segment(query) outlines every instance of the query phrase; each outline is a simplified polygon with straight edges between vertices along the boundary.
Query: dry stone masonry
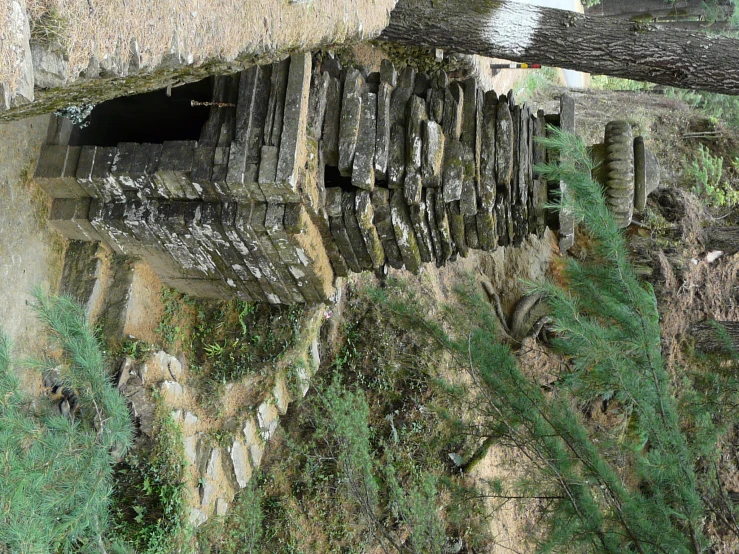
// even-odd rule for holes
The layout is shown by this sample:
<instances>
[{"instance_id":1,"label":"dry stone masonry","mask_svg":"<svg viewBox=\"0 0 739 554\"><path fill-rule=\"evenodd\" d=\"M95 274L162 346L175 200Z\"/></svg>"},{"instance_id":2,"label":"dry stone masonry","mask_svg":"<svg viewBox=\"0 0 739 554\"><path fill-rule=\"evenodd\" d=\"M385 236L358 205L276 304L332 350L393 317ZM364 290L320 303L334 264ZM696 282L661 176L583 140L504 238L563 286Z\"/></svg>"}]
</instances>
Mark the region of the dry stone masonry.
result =
<instances>
[{"instance_id":1,"label":"dry stone masonry","mask_svg":"<svg viewBox=\"0 0 739 554\"><path fill-rule=\"evenodd\" d=\"M334 277L388 266L417 273L427 262L441 266L472 249L491 251L500 246L520 245L529 234L543 235L547 222L546 203L563 184L546 182L534 169L549 155L535 139L546 134L548 122L574 132L574 101L564 96L560 114L548 115L517 104L512 96L480 91L475 80L453 81L443 71L430 76L407 67L400 72L386 59L375 74L359 68L343 68L335 58L312 59L310 54L297 54L281 62L214 79L211 113L197 141L172 141L161 144L119 143L117 147L48 145L42 151L35 178L54 199L49 221L69 239L104 242L115 251L145 259L167 285L194 296L280 303L319 302L331 296ZM573 221L555 213L553 226L559 229L563 251L574 241Z\"/></svg>"}]
</instances>

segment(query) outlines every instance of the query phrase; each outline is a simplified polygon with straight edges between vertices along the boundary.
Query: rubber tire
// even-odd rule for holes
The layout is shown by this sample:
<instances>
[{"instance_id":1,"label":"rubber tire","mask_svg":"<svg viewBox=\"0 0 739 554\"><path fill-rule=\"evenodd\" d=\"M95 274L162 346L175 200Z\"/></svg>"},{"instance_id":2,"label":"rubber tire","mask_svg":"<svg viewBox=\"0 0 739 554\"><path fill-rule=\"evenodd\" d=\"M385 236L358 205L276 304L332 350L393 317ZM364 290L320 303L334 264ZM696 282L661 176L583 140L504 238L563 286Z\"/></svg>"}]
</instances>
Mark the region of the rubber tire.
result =
<instances>
[{"instance_id":1,"label":"rubber tire","mask_svg":"<svg viewBox=\"0 0 739 554\"><path fill-rule=\"evenodd\" d=\"M607 204L614 216L619 227L624 228L630 224L633 217L635 184L634 161L634 150L631 126L626 121L611 121L606 125L604 143L606 152L604 173L605 177L604 182Z\"/></svg>"}]
</instances>

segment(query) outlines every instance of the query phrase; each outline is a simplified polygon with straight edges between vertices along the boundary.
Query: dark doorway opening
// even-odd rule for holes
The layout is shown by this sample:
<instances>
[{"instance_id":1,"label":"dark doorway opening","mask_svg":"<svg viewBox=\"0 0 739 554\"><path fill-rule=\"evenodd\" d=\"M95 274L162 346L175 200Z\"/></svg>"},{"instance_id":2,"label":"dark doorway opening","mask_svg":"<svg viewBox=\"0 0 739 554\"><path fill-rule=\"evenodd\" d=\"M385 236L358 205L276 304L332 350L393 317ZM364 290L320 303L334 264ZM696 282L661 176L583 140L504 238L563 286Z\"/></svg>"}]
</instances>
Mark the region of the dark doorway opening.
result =
<instances>
[{"instance_id":1,"label":"dark doorway opening","mask_svg":"<svg viewBox=\"0 0 739 554\"><path fill-rule=\"evenodd\" d=\"M352 184L351 177L342 176L338 168L326 165L325 167L324 178L325 188L340 187L343 191L348 192L356 191L357 189Z\"/></svg>"},{"instance_id":2,"label":"dark doorway opening","mask_svg":"<svg viewBox=\"0 0 739 554\"><path fill-rule=\"evenodd\" d=\"M173 88L169 97L164 89L148 93L116 98L102 103L94 107L88 119L89 124L82 129L75 127L69 142L73 145L116 146L119 142L156 143L172 140L197 140L210 112L210 108L206 106L192 107L191 101L207 102L212 98L212 79L208 78L197 82Z\"/></svg>"}]
</instances>

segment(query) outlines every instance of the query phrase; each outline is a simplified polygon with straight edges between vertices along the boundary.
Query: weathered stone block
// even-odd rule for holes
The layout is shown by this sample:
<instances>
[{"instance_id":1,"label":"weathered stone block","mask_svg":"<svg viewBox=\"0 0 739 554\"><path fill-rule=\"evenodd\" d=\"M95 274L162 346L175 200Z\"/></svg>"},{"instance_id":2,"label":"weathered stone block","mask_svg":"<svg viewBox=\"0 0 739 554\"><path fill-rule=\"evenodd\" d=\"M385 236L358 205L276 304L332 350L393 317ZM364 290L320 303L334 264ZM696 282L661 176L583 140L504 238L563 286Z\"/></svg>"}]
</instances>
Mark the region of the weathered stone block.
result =
<instances>
[{"instance_id":1,"label":"weathered stone block","mask_svg":"<svg viewBox=\"0 0 739 554\"><path fill-rule=\"evenodd\" d=\"M146 219L146 224L149 230L158 240L168 254L176 261L180 268L180 273L176 277L203 279L216 279L223 280L223 276L217 271L215 264L210 257L197 242L187 228L185 221L176 208L168 201L149 201Z\"/></svg>"},{"instance_id":2,"label":"weathered stone block","mask_svg":"<svg viewBox=\"0 0 739 554\"><path fill-rule=\"evenodd\" d=\"M390 132L391 128L390 115L390 105L392 94L392 86L383 82L378 89L377 102L376 132L374 166L376 179L384 182L387 178L388 165L390 146Z\"/></svg>"},{"instance_id":3,"label":"weathered stone block","mask_svg":"<svg viewBox=\"0 0 739 554\"><path fill-rule=\"evenodd\" d=\"M372 267L377 268L382 267L385 262L384 252L378 232L373 223L374 217L374 212L370 192L366 191L361 191L356 194L355 201L355 215L369 255L372 261Z\"/></svg>"},{"instance_id":4,"label":"weathered stone block","mask_svg":"<svg viewBox=\"0 0 739 554\"><path fill-rule=\"evenodd\" d=\"M490 252L494 250L497 246L496 222L494 216L491 212L481 208L476 217L477 235L479 242L479 248L485 251Z\"/></svg>"},{"instance_id":5,"label":"weathered stone block","mask_svg":"<svg viewBox=\"0 0 739 554\"><path fill-rule=\"evenodd\" d=\"M331 76L327 73L314 72L311 78L310 96L308 114L308 128L307 132L309 137L317 141L321 139L327 104L328 89L330 88Z\"/></svg>"},{"instance_id":6,"label":"weathered stone block","mask_svg":"<svg viewBox=\"0 0 739 554\"><path fill-rule=\"evenodd\" d=\"M375 173L374 169L377 122L377 95L365 91L363 96L358 139L354 158L352 174L352 185L358 188L370 191L374 189L375 183Z\"/></svg>"},{"instance_id":7,"label":"weathered stone block","mask_svg":"<svg viewBox=\"0 0 739 554\"><path fill-rule=\"evenodd\" d=\"M369 269L373 267L372 259L369 254L356 218L355 211L355 192L342 192L342 211L343 219L352 248L360 266L364 269Z\"/></svg>"},{"instance_id":8,"label":"weathered stone block","mask_svg":"<svg viewBox=\"0 0 739 554\"><path fill-rule=\"evenodd\" d=\"M341 107L341 117L339 133L339 162L338 166L343 176L351 176L353 164L359 133L359 129L362 107L362 97L364 93L365 81L360 71L356 69L350 69L345 79Z\"/></svg>"},{"instance_id":9,"label":"weathered stone block","mask_svg":"<svg viewBox=\"0 0 739 554\"><path fill-rule=\"evenodd\" d=\"M224 231L235 248L239 253L248 269L252 273L263 289L269 303L292 303L292 296L288 289L283 282L281 276L273 262L263 250L259 239L249 225L250 210L247 204L241 211L238 204L231 202L223 204L222 218Z\"/></svg>"},{"instance_id":10,"label":"weathered stone block","mask_svg":"<svg viewBox=\"0 0 739 554\"><path fill-rule=\"evenodd\" d=\"M325 301L334 293L333 284L334 275L324 245L320 231L312 220L303 204L297 203L285 204L284 226L290 242L293 246L303 266L302 270L321 298L321 302Z\"/></svg>"},{"instance_id":11,"label":"weathered stone block","mask_svg":"<svg viewBox=\"0 0 739 554\"><path fill-rule=\"evenodd\" d=\"M420 174L423 154L423 127L427 119L427 117L424 100L414 95L409 102L406 135L406 172Z\"/></svg>"},{"instance_id":12,"label":"weathered stone block","mask_svg":"<svg viewBox=\"0 0 739 554\"><path fill-rule=\"evenodd\" d=\"M75 175L77 181L81 188L86 192L88 196L95 198L103 198L92 180L92 173L94 165L94 160L97 147L93 146L81 146L80 155L78 159L77 169Z\"/></svg>"},{"instance_id":13,"label":"weathered stone block","mask_svg":"<svg viewBox=\"0 0 739 554\"><path fill-rule=\"evenodd\" d=\"M407 104L413 94L415 82L415 70L410 66L406 66L402 71L399 77L397 85L393 92L391 102L391 125L399 124L405 126L407 114Z\"/></svg>"},{"instance_id":14,"label":"weathered stone block","mask_svg":"<svg viewBox=\"0 0 739 554\"><path fill-rule=\"evenodd\" d=\"M462 129L464 103L465 99L463 89L459 83L453 82L446 88L445 92L443 122L443 127L444 133L448 141L459 141L461 137Z\"/></svg>"},{"instance_id":15,"label":"weathered stone block","mask_svg":"<svg viewBox=\"0 0 739 554\"><path fill-rule=\"evenodd\" d=\"M497 105L496 122L496 141L495 145L496 167L496 180L497 186L505 189L510 194L513 169L513 154L514 148L513 121L507 102L499 101Z\"/></svg>"},{"instance_id":16,"label":"weathered stone block","mask_svg":"<svg viewBox=\"0 0 739 554\"><path fill-rule=\"evenodd\" d=\"M65 237L70 240L85 241L100 241L103 239L90 223L88 216L91 200L88 196L81 198L55 198L52 203L48 218L48 223Z\"/></svg>"},{"instance_id":17,"label":"weathered stone block","mask_svg":"<svg viewBox=\"0 0 739 554\"><path fill-rule=\"evenodd\" d=\"M462 108L462 127L460 139L465 148L474 149L476 136L477 104L476 105L477 89L476 79L472 77L465 80L464 85L464 94L463 92L464 102Z\"/></svg>"},{"instance_id":18,"label":"weathered stone block","mask_svg":"<svg viewBox=\"0 0 739 554\"><path fill-rule=\"evenodd\" d=\"M544 111L539 109L534 120L534 131L532 140L533 144L533 153L534 177L538 179L539 175L536 169L536 167L546 162L546 149L540 141L539 138L546 138L546 124Z\"/></svg>"},{"instance_id":19,"label":"weathered stone block","mask_svg":"<svg viewBox=\"0 0 739 554\"><path fill-rule=\"evenodd\" d=\"M152 146L150 143L136 144L129 169L129 175L134 182L140 198L156 197L156 190L147 171L149 160L149 151Z\"/></svg>"},{"instance_id":20,"label":"weathered stone block","mask_svg":"<svg viewBox=\"0 0 739 554\"><path fill-rule=\"evenodd\" d=\"M448 216L450 229L452 240L457 250L462 257L467 257L468 253L468 248L466 242L465 226L464 217L460 210L459 202L453 202L448 204Z\"/></svg>"},{"instance_id":21,"label":"weathered stone block","mask_svg":"<svg viewBox=\"0 0 739 554\"><path fill-rule=\"evenodd\" d=\"M404 186L405 170L406 148L406 136L405 127L398 124L391 126L388 166L387 175L389 188L394 189L402 189Z\"/></svg>"},{"instance_id":22,"label":"weathered stone block","mask_svg":"<svg viewBox=\"0 0 739 554\"><path fill-rule=\"evenodd\" d=\"M498 244L501 246L508 246L510 240L508 228L510 214L510 205L507 194L503 192L499 192L496 198L495 214L496 226L496 233L498 236Z\"/></svg>"},{"instance_id":23,"label":"weathered stone block","mask_svg":"<svg viewBox=\"0 0 739 554\"><path fill-rule=\"evenodd\" d=\"M34 175L34 179L44 191L53 198L81 198L90 196L80 185L76 180L77 167L81 152L81 147L71 147L64 145L43 145L41 151Z\"/></svg>"},{"instance_id":24,"label":"weathered stone block","mask_svg":"<svg viewBox=\"0 0 739 554\"><path fill-rule=\"evenodd\" d=\"M477 188L475 184L475 164L473 151L470 148L463 145L463 150L464 154L463 161L463 173L462 188L460 196L460 208L464 216L474 216L477 212Z\"/></svg>"},{"instance_id":25,"label":"weathered stone block","mask_svg":"<svg viewBox=\"0 0 739 554\"><path fill-rule=\"evenodd\" d=\"M91 200L88 215L90 223L108 246L118 254L133 256L139 256L142 252L140 245L131 232L122 223L125 207L125 203L108 203L96 198Z\"/></svg>"},{"instance_id":26,"label":"weathered stone block","mask_svg":"<svg viewBox=\"0 0 739 554\"><path fill-rule=\"evenodd\" d=\"M420 97L425 97L426 93L430 87L430 78L428 74L424 72L417 73L414 82L414 87L413 94Z\"/></svg>"},{"instance_id":27,"label":"weathered stone block","mask_svg":"<svg viewBox=\"0 0 739 554\"><path fill-rule=\"evenodd\" d=\"M330 80L327 92L326 107L323 126L322 139L325 163L330 166L334 167L338 167L339 163L339 141L341 114L342 86L342 82L337 79L332 77Z\"/></svg>"},{"instance_id":28,"label":"weathered stone block","mask_svg":"<svg viewBox=\"0 0 739 554\"><path fill-rule=\"evenodd\" d=\"M257 203L255 204L239 204L236 211L235 226L244 240L253 241L249 246L251 250L260 252L265 264L278 277L277 281L272 281L272 286L279 294L281 298L286 297L292 302L303 303L305 300L292 274L282 260L277 250L269 237L265 224L267 208L267 203Z\"/></svg>"},{"instance_id":29,"label":"weathered stone block","mask_svg":"<svg viewBox=\"0 0 739 554\"><path fill-rule=\"evenodd\" d=\"M275 181L279 156L279 148L272 146L263 146L259 171L258 182L260 190L268 202L279 202L282 197L282 192L280 187L276 185Z\"/></svg>"},{"instance_id":30,"label":"weathered stone block","mask_svg":"<svg viewBox=\"0 0 739 554\"><path fill-rule=\"evenodd\" d=\"M389 190L385 188L376 188L372 194L372 204L374 211L374 224L383 247L387 264L394 268L399 269L403 268L403 262L401 254L396 241L391 216L389 200Z\"/></svg>"},{"instance_id":31,"label":"weathered stone block","mask_svg":"<svg viewBox=\"0 0 739 554\"><path fill-rule=\"evenodd\" d=\"M130 171L137 144L130 142L124 142L118 144L116 152L111 165L111 174L118 182L121 188L125 191L137 191L138 187L131 177Z\"/></svg>"},{"instance_id":32,"label":"weathered stone block","mask_svg":"<svg viewBox=\"0 0 739 554\"><path fill-rule=\"evenodd\" d=\"M465 241L468 247L475 250L480 248L477 232L476 216L470 216L464 215L465 229Z\"/></svg>"},{"instance_id":33,"label":"weathered stone block","mask_svg":"<svg viewBox=\"0 0 739 554\"><path fill-rule=\"evenodd\" d=\"M235 142L244 143L246 155L245 163L258 163L261 147L263 142L265 125L269 103L272 66L256 66L241 72L240 77L235 118Z\"/></svg>"},{"instance_id":34,"label":"weathered stone block","mask_svg":"<svg viewBox=\"0 0 739 554\"><path fill-rule=\"evenodd\" d=\"M157 173L161 158L163 148L163 144L151 144L149 150L149 156L147 162L147 173L156 192L156 196L160 198L171 198L171 193Z\"/></svg>"},{"instance_id":35,"label":"weathered stone block","mask_svg":"<svg viewBox=\"0 0 739 554\"><path fill-rule=\"evenodd\" d=\"M329 216L330 231L335 241L341 255L349 268L352 272L359 273L362 269L353 251L350 240L343 221L343 216Z\"/></svg>"},{"instance_id":36,"label":"weathered stone block","mask_svg":"<svg viewBox=\"0 0 739 554\"><path fill-rule=\"evenodd\" d=\"M282 126L282 133L278 163L276 173L276 181L283 189L283 202L298 202L300 198L298 187L301 173L306 165L306 131L307 127L311 72L311 55L307 53L295 54L291 57L290 68L287 86L287 97L291 100L285 103Z\"/></svg>"},{"instance_id":37,"label":"weathered stone block","mask_svg":"<svg viewBox=\"0 0 739 554\"><path fill-rule=\"evenodd\" d=\"M141 248L141 257L160 278L180 278L192 276L191 272L177 259L173 255L164 244L160 237L160 233L156 232L149 223L152 218L151 212L153 208L148 202L137 200L128 201L122 216L122 222L128 232L132 233Z\"/></svg>"},{"instance_id":38,"label":"weathered stone block","mask_svg":"<svg viewBox=\"0 0 739 554\"><path fill-rule=\"evenodd\" d=\"M483 117L481 142L480 193L481 206L484 211L491 212L494 208L497 191L496 168L496 130L498 97L494 91L490 91L484 94Z\"/></svg>"},{"instance_id":39,"label":"weathered stone block","mask_svg":"<svg viewBox=\"0 0 739 554\"><path fill-rule=\"evenodd\" d=\"M530 110L525 106L516 109L517 122L515 128L516 143L515 170L517 174L514 180L516 192L518 197L517 202L522 205L528 204L528 192L530 187L531 165L531 158L529 154L530 141L529 140L529 132Z\"/></svg>"},{"instance_id":40,"label":"weathered stone block","mask_svg":"<svg viewBox=\"0 0 739 554\"><path fill-rule=\"evenodd\" d=\"M409 205L409 211L411 219L416 236L419 253L422 261L427 263L434 260L434 252L432 242L430 229L427 220L425 203L421 202L417 205Z\"/></svg>"},{"instance_id":41,"label":"weathered stone block","mask_svg":"<svg viewBox=\"0 0 739 554\"><path fill-rule=\"evenodd\" d=\"M211 180L213 171L215 151L216 147L208 146L197 146L194 151L193 164L191 174L191 184L198 194L200 198L207 202L216 202L222 200Z\"/></svg>"},{"instance_id":42,"label":"weathered stone block","mask_svg":"<svg viewBox=\"0 0 739 554\"><path fill-rule=\"evenodd\" d=\"M442 182L445 140L441 125L433 121L427 121L424 126L422 169L423 184L427 187L440 187Z\"/></svg>"},{"instance_id":43,"label":"weathered stone block","mask_svg":"<svg viewBox=\"0 0 739 554\"><path fill-rule=\"evenodd\" d=\"M429 119L442 125L443 122L444 106L445 90L434 88L427 94L427 108Z\"/></svg>"},{"instance_id":44,"label":"weathered stone block","mask_svg":"<svg viewBox=\"0 0 739 554\"><path fill-rule=\"evenodd\" d=\"M92 171L90 177L96 189L99 191L102 198L109 202L116 201L120 202L125 201L125 195L120 185L111 174L111 166L117 150L115 147L98 147L95 151Z\"/></svg>"},{"instance_id":45,"label":"weathered stone block","mask_svg":"<svg viewBox=\"0 0 739 554\"><path fill-rule=\"evenodd\" d=\"M443 176L443 197L445 203L459 201L461 197L464 178L464 149L460 141L456 140L451 140L446 143Z\"/></svg>"},{"instance_id":46,"label":"weathered stone block","mask_svg":"<svg viewBox=\"0 0 739 554\"><path fill-rule=\"evenodd\" d=\"M432 189L428 192L433 193L434 198L433 202L434 206L434 212L436 224L439 232L439 237L442 253L442 257L437 259L442 264L451 257L454 249L453 244L446 205L443 199L443 193L441 189Z\"/></svg>"},{"instance_id":47,"label":"weathered stone block","mask_svg":"<svg viewBox=\"0 0 739 554\"><path fill-rule=\"evenodd\" d=\"M425 189L424 194L424 199L426 210L426 218L430 234L433 256L437 263L437 267L441 267L444 262L444 253L441 244L441 240L437 223L436 222L436 191L432 189Z\"/></svg>"},{"instance_id":48,"label":"weathered stone block","mask_svg":"<svg viewBox=\"0 0 739 554\"><path fill-rule=\"evenodd\" d=\"M195 200L200 197L190 181L190 175L194 158L194 151L197 144L195 141L165 141L162 146L162 151L157 170L157 174L170 193L170 198Z\"/></svg>"},{"instance_id":49,"label":"weathered stone block","mask_svg":"<svg viewBox=\"0 0 739 554\"><path fill-rule=\"evenodd\" d=\"M422 179L419 171L414 168L411 170L407 170L406 173L404 183L404 194L407 202L410 206L417 205L422 201Z\"/></svg>"},{"instance_id":50,"label":"weathered stone block","mask_svg":"<svg viewBox=\"0 0 739 554\"><path fill-rule=\"evenodd\" d=\"M477 214L476 218L477 228L477 236L479 243L479 248L481 248L487 252L492 252L498 244L498 236L495 229L495 217L491 211L480 208L480 210ZM494 205L492 209L496 209Z\"/></svg>"},{"instance_id":51,"label":"weathered stone block","mask_svg":"<svg viewBox=\"0 0 739 554\"><path fill-rule=\"evenodd\" d=\"M237 226L237 219L238 205L233 202L228 202L221 205L220 222L223 233L237 254L237 258L233 266L238 275L244 280L256 282L266 300L273 304L290 302L290 297L280 283L279 279L256 246L257 242L255 238L250 235L250 228L243 229Z\"/></svg>"},{"instance_id":52,"label":"weathered stone block","mask_svg":"<svg viewBox=\"0 0 739 554\"><path fill-rule=\"evenodd\" d=\"M271 78L270 93L264 131L264 145L279 147L280 143L283 123L283 116L286 98L290 65L290 59L288 58L272 65Z\"/></svg>"},{"instance_id":53,"label":"weathered stone block","mask_svg":"<svg viewBox=\"0 0 739 554\"><path fill-rule=\"evenodd\" d=\"M294 279L299 291L308 303L318 303L325 300L311 281L306 273L307 260L301 260L295 248L291 243L289 236L284 227L285 206L281 204L268 204L266 211L264 224L270 239L281 259Z\"/></svg>"},{"instance_id":54,"label":"weathered stone block","mask_svg":"<svg viewBox=\"0 0 739 554\"><path fill-rule=\"evenodd\" d=\"M420 271L421 263L421 258L415 234L409 212L404 199L402 191L394 191L390 203L391 221L392 219L396 242L401 254L406 269L412 273L416 274Z\"/></svg>"},{"instance_id":55,"label":"weathered stone block","mask_svg":"<svg viewBox=\"0 0 739 554\"><path fill-rule=\"evenodd\" d=\"M388 85L391 87L396 87L398 80L398 74L395 68L393 63L388 59L382 59L380 67L380 82Z\"/></svg>"},{"instance_id":56,"label":"weathered stone block","mask_svg":"<svg viewBox=\"0 0 739 554\"><path fill-rule=\"evenodd\" d=\"M195 244L212 262L217 272L233 292L233 295L245 299L259 300L258 296L252 296L255 287L243 281L236 272L233 266L233 256L230 248L226 248L226 244L220 232L215 226L202 221L204 204L200 202L182 201L172 201L171 206L171 216L176 217L182 227L186 229L184 237L189 240L188 245ZM213 218L206 217L208 222ZM244 298L245 290L248 297Z\"/></svg>"}]
</instances>

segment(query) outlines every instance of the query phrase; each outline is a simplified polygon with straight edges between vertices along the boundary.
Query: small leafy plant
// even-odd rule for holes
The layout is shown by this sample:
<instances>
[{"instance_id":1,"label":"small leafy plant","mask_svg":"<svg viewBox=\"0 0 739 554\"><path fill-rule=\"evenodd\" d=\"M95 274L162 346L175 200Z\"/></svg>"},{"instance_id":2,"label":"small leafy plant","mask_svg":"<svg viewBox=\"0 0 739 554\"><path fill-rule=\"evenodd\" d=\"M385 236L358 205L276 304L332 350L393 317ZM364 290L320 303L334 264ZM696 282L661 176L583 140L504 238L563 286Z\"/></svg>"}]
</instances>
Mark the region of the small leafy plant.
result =
<instances>
[{"instance_id":1,"label":"small leafy plant","mask_svg":"<svg viewBox=\"0 0 739 554\"><path fill-rule=\"evenodd\" d=\"M685 165L684 175L688 182L692 184L692 191L707 202L711 207L732 207L739 203L739 191L724 179L724 158L717 156L713 156L708 148L700 143L695 158ZM733 163L737 163L736 159Z\"/></svg>"}]
</instances>

